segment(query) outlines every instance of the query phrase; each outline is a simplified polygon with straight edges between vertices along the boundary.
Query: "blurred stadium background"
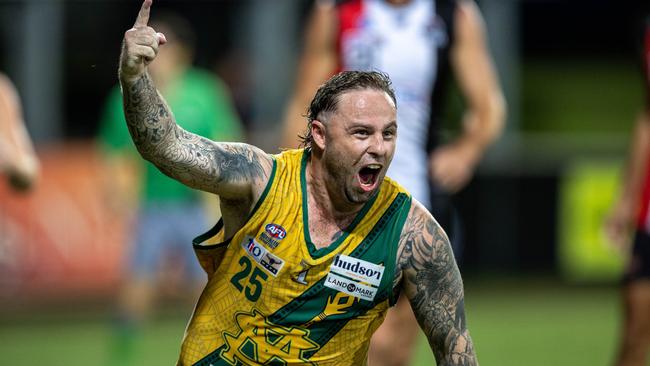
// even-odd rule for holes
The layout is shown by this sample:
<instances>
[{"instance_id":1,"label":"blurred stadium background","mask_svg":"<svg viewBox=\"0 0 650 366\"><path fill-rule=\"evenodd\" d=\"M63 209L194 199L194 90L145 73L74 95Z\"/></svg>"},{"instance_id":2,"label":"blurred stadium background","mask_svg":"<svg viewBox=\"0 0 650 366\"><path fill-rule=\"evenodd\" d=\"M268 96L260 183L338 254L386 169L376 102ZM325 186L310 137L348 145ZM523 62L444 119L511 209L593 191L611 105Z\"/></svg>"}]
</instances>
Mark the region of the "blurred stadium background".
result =
<instances>
[{"instance_id":1,"label":"blurred stadium background","mask_svg":"<svg viewBox=\"0 0 650 366\"><path fill-rule=\"evenodd\" d=\"M581 0L480 0L493 52L510 107L507 131L482 164L472 183L457 196L457 205L465 228L465 254L461 264L465 278L468 319L482 365L605 365L611 362L619 325L618 281L624 257L607 243L600 228L615 192L634 117L644 98L638 55L643 17L648 8L647 1ZM14 195L0 182L0 356L3 364L98 365L108 358L109 321L121 269L127 222L107 209L107 201L97 189L102 167L93 147L103 100L116 81L117 60L123 32L131 26L140 4L139 0L0 0L0 68L14 80L21 94L27 124L43 164L43 177L31 195ZM248 134L248 141L274 152L283 110L291 86L305 18L311 2L283 0L155 0L154 9L171 9L191 19L199 34L196 64L219 74L229 85ZM149 326L143 330L140 365L173 364L192 301L169 294ZM433 364L431 353L422 338L414 365ZM459 98L451 97L448 120L452 122L459 109ZM450 122L447 131L451 136L458 127Z\"/></svg>"}]
</instances>

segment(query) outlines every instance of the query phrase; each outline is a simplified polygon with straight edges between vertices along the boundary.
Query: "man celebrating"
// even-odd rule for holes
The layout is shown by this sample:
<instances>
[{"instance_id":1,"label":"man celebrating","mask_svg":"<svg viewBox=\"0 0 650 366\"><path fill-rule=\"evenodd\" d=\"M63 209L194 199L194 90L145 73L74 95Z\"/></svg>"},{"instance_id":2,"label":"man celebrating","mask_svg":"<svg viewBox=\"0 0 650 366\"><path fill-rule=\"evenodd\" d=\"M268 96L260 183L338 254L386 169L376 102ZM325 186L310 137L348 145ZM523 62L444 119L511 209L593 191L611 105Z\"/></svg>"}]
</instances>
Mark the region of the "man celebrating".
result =
<instances>
[{"instance_id":1,"label":"man celebrating","mask_svg":"<svg viewBox=\"0 0 650 366\"><path fill-rule=\"evenodd\" d=\"M119 73L128 128L140 153L166 174L191 187L220 195L223 218L213 229L195 240L195 249L209 279L187 328L178 365L253 365L272 364L365 365L370 337L400 293L407 297L440 365L474 365L478 363L465 322L462 283L446 234L429 213L400 186L384 176L394 154L397 129L395 96L387 76L374 72L345 72L332 77L317 92L309 107L309 130L303 149L270 155L251 145L211 141L181 129L147 74L147 65L155 59L159 47L167 39L147 25L152 0L145 0L133 28L125 33Z\"/></svg>"}]
</instances>

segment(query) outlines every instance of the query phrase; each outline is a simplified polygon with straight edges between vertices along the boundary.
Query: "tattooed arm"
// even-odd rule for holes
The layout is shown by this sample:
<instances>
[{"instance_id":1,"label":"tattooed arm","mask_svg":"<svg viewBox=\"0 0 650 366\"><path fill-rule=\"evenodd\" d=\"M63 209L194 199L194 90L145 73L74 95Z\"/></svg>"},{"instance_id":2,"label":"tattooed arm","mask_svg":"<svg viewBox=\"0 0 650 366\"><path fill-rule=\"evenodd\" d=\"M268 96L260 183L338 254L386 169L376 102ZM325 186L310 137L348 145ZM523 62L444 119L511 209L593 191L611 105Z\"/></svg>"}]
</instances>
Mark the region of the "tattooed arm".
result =
<instances>
[{"instance_id":1,"label":"tattooed arm","mask_svg":"<svg viewBox=\"0 0 650 366\"><path fill-rule=\"evenodd\" d=\"M465 323L463 283L447 237L443 230L430 214L419 202L414 201L401 236L398 253L398 267L399 274L396 278L396 283L409 300L419 323L426 335L438 365L478 365L472 341Z\"/></svg>"},{"instance_id":2,"label":"tattooed arm","mask_svg":"<svg viewBox=\"0 0 650 366\"><path fill-rule=\"evenodd\" d=\"M155 165L165 174L193 188L215 193L225 198L235 200L254 200L256 194L263 190L272 167L272 159L258 148L249 145L236 143L218 143L185 131L176 124L173 114L162 97L158 92L146 70L147 65L155 59L160 45L166 42L165 36L147 26L151 4L151 0L145 0L133 28L126 32L120 58L119 76L123 94L125 115L129 131L140 154Z\"/></svg>"}]
</instances>

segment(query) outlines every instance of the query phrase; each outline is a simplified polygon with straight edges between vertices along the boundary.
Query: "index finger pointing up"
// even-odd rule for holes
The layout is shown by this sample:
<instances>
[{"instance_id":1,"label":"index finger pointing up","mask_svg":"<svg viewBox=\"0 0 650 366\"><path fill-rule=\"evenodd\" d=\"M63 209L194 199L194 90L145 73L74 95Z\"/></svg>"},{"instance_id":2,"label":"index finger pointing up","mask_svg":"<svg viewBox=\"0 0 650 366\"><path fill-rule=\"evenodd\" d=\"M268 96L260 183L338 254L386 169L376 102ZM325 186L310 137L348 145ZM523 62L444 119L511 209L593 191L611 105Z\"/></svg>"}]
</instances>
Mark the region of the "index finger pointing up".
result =
<instances>
[{"instance_id":1,"label":"index finger pointing up","mask_svg":"<svg viewBox=\"0 0 650 366\"><path fill-rule=\"evenodd\" d=\"M134 28L141 27L146 27L148 23L150 13L150 9L152 2L152 0L144 0L144 1L140 10L137 18L134 24Z\"/></svg>"}]
</instances>

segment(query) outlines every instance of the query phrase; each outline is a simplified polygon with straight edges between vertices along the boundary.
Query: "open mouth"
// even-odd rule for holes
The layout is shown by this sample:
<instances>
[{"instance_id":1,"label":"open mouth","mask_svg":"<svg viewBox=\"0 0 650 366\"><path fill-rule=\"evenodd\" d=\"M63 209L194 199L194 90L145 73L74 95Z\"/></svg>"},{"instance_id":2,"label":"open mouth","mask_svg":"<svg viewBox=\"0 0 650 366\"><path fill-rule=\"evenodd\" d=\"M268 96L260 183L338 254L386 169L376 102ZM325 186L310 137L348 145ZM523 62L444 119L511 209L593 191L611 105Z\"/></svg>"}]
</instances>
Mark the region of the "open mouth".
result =
<instances>
[{"instance_id":1,"label":"open mouth","mask_svg":"<svg viewBox=\"0 0 650 366\"><path fill-rule=\"evenodd\" d=\"M361 187L365 190L370 190L374 189L377 184L378 179L381 169L381 165L377 164L371 164L364 167L359 171L359 180Z\"/></svg>"}]
</instances>

